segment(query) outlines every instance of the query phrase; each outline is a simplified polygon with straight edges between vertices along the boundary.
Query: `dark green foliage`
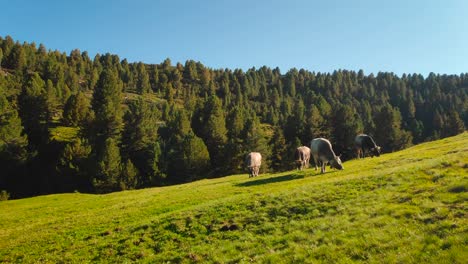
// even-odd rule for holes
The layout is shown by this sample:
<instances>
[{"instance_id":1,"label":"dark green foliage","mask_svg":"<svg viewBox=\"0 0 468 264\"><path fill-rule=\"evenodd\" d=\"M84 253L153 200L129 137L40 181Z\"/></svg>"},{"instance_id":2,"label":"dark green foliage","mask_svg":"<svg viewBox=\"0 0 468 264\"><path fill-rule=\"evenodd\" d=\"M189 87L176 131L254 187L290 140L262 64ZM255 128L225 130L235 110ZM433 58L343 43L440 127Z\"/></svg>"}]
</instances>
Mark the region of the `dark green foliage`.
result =
<instances>
[{"instance_id":1,"label":"dark green foliage","mask_svg":"<svg viewBox=\"0 0 468 264\"><path fill-rule=\"evenodd\" d=\"M120 183L120 189L123 190L135 189L138 185L138 181L137 174L138 176L138 171L131 161L130 159L127 159L125 163L123 164L122 169Z\"/></svg>"},{"instance_id":2,"label":"dark green foliage","mask_svg":"<svg viewBox=\"0 0 468 264\"><path fill-rule=\"evenodd\" d=\"M90 159L91 151L91 146L84 140L79 138L76 140L66 145L59 157L57 168L59 174L62 175L61 183L63 191L71 191L75 190L88 191L92 191L92 172L91 167L93 163Z\"/></svg>"},{"instance_id":3,"label":"dark green foliage","mask_svg":"<svg viewBox=\"0 0 468 264\"><path fill-rule=\"evenodd\" d=\"M93 186L97 192L107 192L119 190L121 185L120 183L121 165L121 159L120 152L115 139L111 138L107 138L101 148L97 150L96 161L97 165L93 181Z\"/></svg>"},{"instance_id":4,"label":"dark green foliage","mask_svg":"<svg viewBox=\"0 0 468 264\"><path fill-rule=\"evenodd\" d=\"M173 182L187 182L206 177L206 172L207 174L210 167L210 162L208 150L202 139L198 137L191 131L178 141L174 147L173 152L170 158L170 162L168 170L169 180Z\"/></svg>"},{"instance_id":5,"label":"dark green foliage","mask_svg":"<svg viewBox=\"0 0 468 264\"><path fill-rule=\"evenodd\" d=\"M378 112L376 116L375 121L378 125L376 129L375 138L378 143L382 146L384 152L390 152L402 149L411 145L412 137L410 133L406 131L401 128L401 115L399 111L391 106L387 104Z\"/></svg>"},{"instance_id":6,"label":"dark green foliage","mask_svg":"<svg viewBox=\"0 0 468 264\"><path fill-rule=\"evenodd\" d=\"M102 72L96 85L91 103L95 114L95 120L94 124L95 134L98 137L117 137L121 131L122 125L122 115L123 113L121 105L121 97L122 87L121 82L117 77L117 75L111 70L107 69Z\"/></svg>"},{"instance_id":7,"label":"dark green foliage","mask_svg":"<svg viewBox=\"0 0 468 264\"><path fill-rule=\"evenodd\" d=\"M63 121L65 125L72 126L79 126L77 125L83 126L86 120L89 120L91 115L90 109L90 105L89 101L82 92L78 92L78 93L73 95L69 97L64 107L63 116Z\"/></svg>"},{"instance_id":8,"label":"dark green foliage","mask_svg":"<svg viewBox=\"0 0 468 264\"><path fill-rule=\"evenodd\" d=\"M45 83L37 73L35 73L28 76L19 98L20 114L25 131L29 141L29 145L31 149L38 149L39 146L48 142L49 138L48 125L50 114L47 102L47 94L45 88Z\"/></svg>"},{"instance_id":9,"label":"dark green foliage","mask_svg":"<svg viewBox=\"0 0 468 264\"><path fill-rule=\"evenodd\" d=\"M197 137L191 129L189 120L185 111L172 109L173 115L173 119L168 122L164 135L167 144L164 150L166 154L163 158L164 164L164 168L167 173L169 182L177 183L190 181L205 177L210 165L210 160L207 147L201 138Z\"/></svg>"},{"instance_id":10,"label":"dark green foliage","mask_svg":"<svg viewBox=\"0 0 468 264\"><path fill-rule=\"evenodd\" d=\"M227 141L227 133L225 117L221 102L217 96L213 95L207 99L203 108L199 109L199 113L195 116L196 120L194 121L195 125L194 130L204 141L208 148L210 155L211 164L213 169L221 169L224 164L225 145Z\"/></svg>"},{"instance_id":11,"label":"dark green foliage","mask_svg":"<svg viewBox=\"0 0 468 264\"><path fill-rule=\"evenodd\" d=\"M0 85L0 165L1 169L0 178L0 190L12 188L11 183L17 175L27 158L27 150L26 148L28 143L27 138L23 133L23 127L17 111L6 98L5 92ZM4 198L7 199L6 191L1 191L5 193Z\"/></svg>"},{"instance_id":12,"label":"dark green foliage","mask_svg":"<svg viewBox=\"0 0 468 264\"><path fill-rule=\"evenodd\" d=\"M122 143L123 155L129 158L138 171L139 181L140 185L155 185L157 178L161 176L159 168L159 159L160 153L158 139L158 127L157 122L158 114L155 108L140 98L137 100L129 103L129 110L126 112L124 117L125 125L122 138Z\"/></svg>"},{"instance_id":13,"label":"dark green foliage","mask_svg":"<svg viewBox=\"0 0 468 264\"><path fill-rule=\"evenodd\" d=\"M283 133L279 127L276 127L272 138L270 144L272 148L270 160L271 160L271 166L274 171L281 171L289 169L291 166L291 149L289 149L286 143Z\"/></svg>"},{"instance_id":14,"label":"dark green foliage","mask_svg":"<svg viewBox=\"0 0 468 264\"><path fill-rule=\"evenodd\" d=\"M23 135L23 127L17 111L11 104L7 99L5 95L5 91L0 87L0 153L2 160L8 158L8 159L12 158L18 160L24 160L25 156L25 147L27 144L27 139L25 135Z\"/></svg>"},{"instance_id":15,"label":"dark green foliage","mask_svg":"<svg viewBox=\"0 0 468 264\"><path fill-rule=\"evenodd\" d=\"M356 135L363 132L363 126L360 117L355 110L351 107L344 105L340 106L334 114L332 122L333 132L332 142L334 151L335 151L336 155L345 155L345 158L350 158L354 156L353 150L354 144L354 140Z\"/></svg>"},{"instance_id":16,"label":"dark green foliage","mask_svg":"<svg viewBox=\"0 0 468 264\"><path fill-rule=\"evenodd\" d=\"M144 64L140 62L140 63L137 64L136 85L136 89L139 94L142 94L150 92L151 88L151 86L149 80L149 76L146 70L146 68Z\"/></svg>"},{"instance_id":17,"label":"dark green foliage","mask_svg":"<svg viewBox=\"0 0 468 264\"><path fill-rule=\"evenodd\" d=\"M6 68L13 69L19 71L23 70L23 69L26 65L26 58L24 50L22 45L18 44L15 44L11 50L8 57L7 57L5 62L4 63L4 67Z\"/></svg>"},{"instance_id":18,"label":"dark green foliage","mask_svg":"<svg viewBox=\"0 0 468 264\"><path fill-rule=\"evenodd\" d=\"M2 68L1 65L2 65L3 55L3 51L4 50L0 49L0 70Z\"/></svg>"},{"instance_id":19,"label":"dark green foliage","mask_svg":"<svg viewBox=\"0 0 468 264\"><path fill-rule=\"evenodd\" d=\"M392 73L380 72L376 75L344 70L322 73L293 68L285 74L265 66L246 70L212 69L192 60L174 65L167 59L159 64L131 63L112 54L99 54L90 59L88 53L74 50L68 55L59 51L49 51L42 43L37 49L34 43L20 43L7 36L0 40L0 86L2 154L0 162L4 168L3 179L15 180L0 186L15 198L24 195L72 190L105 192L120 189L154 186L243 172L245 154L251 151L261 151L264 161L263 169L285 170L290 168L294 149L299 145L309 145L311 138L322 137L331 139L337 153L351 158L354 135L361 132L372 135L386 153L418 143L462 133L468 125L468 74L452 75L430 74L426 77L416 74L398 76ZM65 131L65 126L73 131L65 141L59 133ZM84 141L78 143L76 137L84 137ZM206 170L204 162L209 162L210 168Z\"/></svg>"},{"instance_id":20,"label":"dark green foliage","mask_svg":"<svg viewBox=\"0 0 468 264\"><path fill-rule=\"evenodd\" d=\"M452 110L453 111L450 111L447 117L446 124L444 128L444 136L452 136L456 135L465 131L465 127L464 124L459 115L456 111Z\"/></svg>"}]
</instances>

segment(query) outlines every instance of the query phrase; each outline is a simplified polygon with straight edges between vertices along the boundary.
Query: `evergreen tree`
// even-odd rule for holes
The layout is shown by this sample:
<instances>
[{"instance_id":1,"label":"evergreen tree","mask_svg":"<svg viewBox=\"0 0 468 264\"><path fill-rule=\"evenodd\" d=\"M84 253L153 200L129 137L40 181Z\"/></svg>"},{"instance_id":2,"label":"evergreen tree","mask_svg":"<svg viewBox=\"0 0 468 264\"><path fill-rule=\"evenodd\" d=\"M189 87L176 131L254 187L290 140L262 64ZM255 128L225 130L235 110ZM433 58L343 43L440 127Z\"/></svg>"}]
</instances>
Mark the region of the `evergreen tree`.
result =
<instances>
[{"instance_id":1,"label":"evergreen tree","mask_svg":"<svg viewBox=\"0 0 468 264\"><path fill-rule=\"evenodd\" d=\"M452 110L451 110L448 115L445 127L444 128L444 136L452 136L456 135L465 131L465 127L463 122L459 115L456 111Z\"/></svg>"},{"instance_id":2,"label":"evergreen tree","mask_svg":"<svg viewBox=\"0 0 468 264\"><path fill-rule=\"evenodd\" d=\"M208 150L203 140L195 135L191 129L189 120L187 114L184 110L173 110L174 114L173 113L174 118L167 123L166 133L164 133L167 140L167 145L165 150L166 156L164 156L164 166L168 176L168 180L172 182L185 182L204 177L210 162Z\"/></svg>"},{"instance_id":3,"label":"evergreen tree","mask_svg":"<svg viewBox=\"0 0 468 264\"><path fill-rule=\"evenodd\" d=\"M97 166L94 179L93 180L93 185L96 191L102 193L108 192L115 191L119 190L121 185L120 183L121 179L120 175L121 173L121 158L119 149L116 140L110 137L105 140L103 147L97 151Z\"/></svg>"},{"instance_id":4,"label":"evergreen tree","mask_svg":"<svg viewBox=\"0 0 468 264\"><path fill-rule=\"evenodd\" d=\"M332 142L334 150L338 155L343 154L345 158L350 158L354 156L353 146L355 137L358 133L363 132L363 126L360 118L355 109L345 105L338 108L334 114L333 119L333 135Z\"/></svg>"},{"instance_id":5,"label":"evergreen tree","mask_svg":"<svg viewBox=\"0 0 468 264\"><path fill-rule=\"evenodd\" d=\"M387 104L378 112L375 118L375 123L379 124L376 129L376 133L374 137L377 143L383 147L383 152L392 152L410 146L412 141L412 137L409 132L405 131L401 129L401 116L400 112L396 109L394 109L391 105Z\"/></svg>"},{"instance_id":6,"label":"evergreen tree","mask_svg":"<svg viewBox=\"0 0 468 264\"><path fill-rule=\"evenodd\" d=\"M81 91L76 94L70 96L65 105L63 115L63 121L66 125L71 126L82 126L86 121L90 119L90 105L89 101Z\"/></svg>"},{"instance_id":7,"label":"evergreen tree","mask_svg":"<svg viewBox=\"0 0 468 264\"><path fill-rule=\"evenodd\" d=\"M12 190L14 183L18 181L19 176L21 176L21 168L24 164L27 158L27 151L26 147L28 143L25 135L23 135L23 128L17 111L6 98L5 92L0 85L0 166L2 169L0 175L0 190Z\"/></svg>"},{"instance_id":8,"label":"evergreen tree","mask_svg":"<svg viewBox=\"0 0 468 264\"><path fill-rule=\"evenodd\" d=\"M24 50L22 46L18 44L15 44L11 50L8 57L5 62L4 64L5 68L11 69L19 71L22 71L23 69L26 65L26 58Z\"/></svg>"},{"instance_id":9,"label":"evergreen tree","mask_svg":"<svg viewBox=\"0 0 468 264\"><path fill-rule=\"evenodd\" d=\"M91 178L92 172L90 168L91 164L90 156L91 152L91 146L84 140L79 138L74 141L66 145L59 158L57 169L62 176L61 185L61 189L64 191L72 191L76 190L83 191L92 191L92 183Z\"/></svg>"},{"instance_id":10,"label":"evergreen tree","mask_svg":"<svg viewBox=\"0 0 468 264\"><path fill-rule=\"evenodd\" d=\"M122 126L122 115L121 98L122 86L115 73L111 70L105 69L101 74L95 88L91 104L95 114L94 131L97 138L101 138L118 137Z\"/></svg>"},{"instance_id":11,"label":"evergreen tree","mask_svg":"<svg viewBox=\"0 0 468 264\"><path fill-rule=\"evenodd\" d=\"M47 96L45 88L45 83L37 73L35 73L28 76L28 78L23 88L19 98L20 110L20 114L23 125L29 141L29 146L33 149L37 150L40 145L47 143L49 139L48 126L50 116L47 103Z\"/></svg>"},{"instance_id":12,"label":"evergreen tree","mask_svg":"<svg viewBox=\"0 0 468 264\"><path fill-rule=\"evenodd\" d=\"M133 164L130 159L127 159L125 163L123 164L120 182L120 189L123 190L135 189L137 187L138 183L138 177L137 179L138 172L134 165Z\"/></svg>"},{"instance_id":13,"label":"evergreen tree","mask_svg":"<svg viewBox=\"0 0 468 264\"><path fill-rule=\"evenodd\" d=\"M158 180L161 176L159 168L160 149L158 141L158 131L157 120L158 114L156 109L140 98L137 100L129 103L129 109L124 116L125 126L123 133L122 144L123 154L130 159L138 171L139 173L139 186L149 186L157 184Z\"/></svg>"},{"instance_id":14,"label":"evergreen tree","mask_svg":"<svg viewBox=\"0 0 468 264\"><path fill-rule=\"evenodd\" d=\"M187 182L192 181L197 179L206 178L206 174L209 168L210 162L208 150L202 139L198 137L191 131L187 134L186 134L178 146L173 159L174 162L172 167L175 174L176 180L178 182Z\"/></svg>"},{"instance_id":15,"label":"evergreen tree","mask_svg":"<svg viewBox=\"0 0 468 264\"><path fill-rule=\"evenodd\" d=\"M227 134L226 123L223 109L222 108L221 102L215 95L211 95L208 99L203 110L201 118L201 136L208 148L210 154L210 158L211 164L213 169L221 169L224 165L224 150L227 140Z\"/></svg>"},{"instance_id":16,"label":"evergreen tree","mask_svg":"<svg viewBox=\"0 0 468 264\"><path fill-rule=\"evenodd\" d=\"M23 133L23 127L17 111L10 103L7 99L5 95L5 91L0 86L0 152L1 160L9 159L18 160L24 160L26 157L26 151L25 147L27 144L27 137Z\"/></svg>"},{"instance_id":17,"label":"evergreen tree","mask_svg":"<svg viewBox=\"0 0 468 264\"><path fill-rule=\"evenodd\" d=\"M274 171L280 171L289 169L290 161L290 155L288 151L288 147L282 131L279 127L276 127L272 138L269 144L272 146L271 161L271 166Z\"/></svg>"},{"instance_id":18,"label":"evergreen tree","mask_svg":"<svg viewBox=\"0 0 468 264\"><path fill-rule=\"evenodd\" d=\"M136 83L137 87L137 92L138 94L142 94L147 93L151 91L151 86L149 80L149 76L146 70L146 68L144 64L140 62L140 63L137 64L137 81Z\"/></svg>"}]
</instances>

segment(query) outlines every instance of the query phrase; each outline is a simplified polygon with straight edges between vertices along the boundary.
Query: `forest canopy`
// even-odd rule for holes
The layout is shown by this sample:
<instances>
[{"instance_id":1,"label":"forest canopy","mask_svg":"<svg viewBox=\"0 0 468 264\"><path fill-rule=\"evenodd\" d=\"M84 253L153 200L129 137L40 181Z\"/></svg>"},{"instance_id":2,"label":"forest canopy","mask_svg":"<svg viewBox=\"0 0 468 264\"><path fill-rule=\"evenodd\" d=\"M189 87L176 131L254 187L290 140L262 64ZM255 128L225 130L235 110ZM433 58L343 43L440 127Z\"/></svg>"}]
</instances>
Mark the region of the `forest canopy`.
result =
<instances>
[{"instance_id":1,"label":"forest canopy","mask_svg":"<svg viewBox=\"0 0 468 264\"><path fill-rule=\"evenodd\" d=\"M20 43L8 36L0 38L0 161L2 168L0 188L14 198L51 193L79 191L99 193L188 182L202 178L221 176L245 171L243 160L246 153L253 151L260 152L265 159L261 171L279 171L293 169L293 154L296 147L310 144L311 138L322 137L330 139L337 154L341 154L344 160L354 158L353 139L359 133L371 134L384 152L396 151L421 142L433 140L462 133L468 125L468 74L446 75L431 73L425 77L417 73L398 75L390 72L381 72L367 75L362 71L337 70L331 73L312 72L305 69L291 69L285 73L265 66L244 71L240 69L213 69L193 60L174 64L168 58L159 64L131 63L115 54L98 54L91 59L87 52L76 49L67 54L56 50L47 50L44 44Z\"/></svg>"}]
</instances>

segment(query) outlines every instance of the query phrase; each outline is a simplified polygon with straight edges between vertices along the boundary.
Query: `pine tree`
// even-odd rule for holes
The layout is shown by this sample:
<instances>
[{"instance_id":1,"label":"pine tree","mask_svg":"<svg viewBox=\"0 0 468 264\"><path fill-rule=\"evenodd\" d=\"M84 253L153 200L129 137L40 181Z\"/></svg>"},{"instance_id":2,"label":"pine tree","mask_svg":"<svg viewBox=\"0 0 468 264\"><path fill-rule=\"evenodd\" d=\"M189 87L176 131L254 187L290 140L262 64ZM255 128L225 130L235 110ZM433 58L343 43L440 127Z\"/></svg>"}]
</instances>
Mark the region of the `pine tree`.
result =
<instances>
[{"instance_id":1,"label":"pine tree","mask_svg":"<svg viewBox=\"0 0 468 264\"><path fill-rule=\"evenodd\" d=\"M120 189L123 190L135 189L136 188L138 184L138 180L137 175L138 175L138 171L133 164L130 159L127 159L123 165L122 170L120 182Z\"/></svg>"},{"instance_id":2,"label":"pine tree","mask_svg":"<svg viewBox=\"0 0 468 264\"><path fill-rule=\"evenodd\" d=\"M12 70L22 71L23 69L26 65L26 56L24 50L22 46L18 44L15 44L11 50L9 55L4 64L5 68L14 69Z\"/></svg>"},{"instance_id":3,"label":"pine tree","mask_svg":"<svg viewBox=\"0 0 468 264\"><path fill-rule=\"evenodd\" d=\"M213 169L222 169L224 161L224 150L227 140L227 134L226 123L223 109L222 108L221 102L215 95L211 95L208 99L203 110L202 119L201 136L208 148L210 155L211 164Z\"/></svg>"},{"instance_id":4,"label":"pine tree","mask_svg":"<svg viewBox=\"0 0 468 264\"><path fill-rule=\"evenodd\" d=\"M29 146L33 149L37 149L40 145L48 143L49 138L48 125L50 116L47 103L47 96L45 88L45 83L37 73L35 73L28 76L28 78L23 88L19 98L20 110L20 114L23 125L29 141Z\"/></svg>"},{"instance_id":5,"label":"pine tree","mask_svg":"<svg viewBox=\"0 0 468 264\"><path fill-rule=\"evenodd\" d=\"M375 118L375 123L379 124L376 129L376 133L374 137L377 143L383 147L383 151L388 152L392 152L410 146L412 141L412 137L410 133L401 129L401 115L399 111L387 103L377 114Z\"/></svg>"},{"instance_id":6,"label":"pine tree","mask_svg":"<svg viewBox=\"0 0 468 264\"><path fill-rule=\"evenodd\" d=\"M271 162L271 166L274 171L278 171L285 170L289 169L289 161L290 155L288 152L288 147L282 131L279 127L276 127L272 138L270 142L271 147L272 145Z\"/></svg>"},{"instance_id":7,"label":"pine tree","mask_svg":"<svg viewBox=\"0 0 468 264\"><path fill-rule=\"evenodd\" d=\"M95 88L91 104L95 114L95 122L94 127L97 138L101 137L105 138L118 136L122 127L122 115L121 100L122 86L115 73L111 70L105 69L101 74Z\"/></svg>"},{"instance_id":8,"label":"pine tree","mask_svg":"<svg viewBox=\"0 0 468 264\"><path fill-rule=\"evenodd\" d=\"M164 169L167 173L169 182L188 182L202 177L206 177L205 173L206 173L210 163L208 150L203 140L195 135L191 129L189 120L187 114L184 110L173 109L173 119L168 121L165 135L167 142L163 157Z\"/></svg>"},{"instance_id":9,"label":"pine tree","mask_svg":"<svg viewBox=\"0 0 468 264\"><path fill-rule=\"evenodd\" d=\"M181 150L182 163L180 164L184 181L191 181L203 178L206 178L206 174L209 168L210 162L208 150L202 139L198 137L191 131L185 135L182 141L180 146Z\"/></svg>"},{"instance_id":10,"label":"pine tree","mask_svg":"<svg viewBox=\"0 0 468 264\"><path fill-rule=\"evenodd\" d=\"M355 110L349 106L343 105L338 108L334 114L332 123L334 128L333 133L332 142L334 150L338 154L336 155L344 154L346 158L354 157L354 152L352 148L354 144L355 137L358 133L363 132L363 126L360 118Z\"/></svg>"},{"instance_id":11,"label":"pine tree","mask_svg":"<svg viewBox=\"0 0 468 264\"><path fill-rule=\"evenodd\" d=\"M97 166L95 176L93 180L93 185L96 191L103 193L108 192L115 191L119 190L121 177L120 178L121 170L121 159L120 152L115 139L108 137L105 141L103 146L98 150L97 155Z\"/></svg>"},{"instance_id":12,"label":"pine tree","mask_svg":"<svg viewBox=\"0 0 468 264\"><path fill-rule=\"evenodd\" d=\"M136 85L137 93L139 94L143 94L147 93L151 91L151 86L149 80L149 76L146 70L146 68L144 64L140 62L140 63L137 64L137 80Z\"/></svg>"},{"instance_id":13,"label":"pine tree","mask_svg":"<svg viewBox=\"0 0 468 264\"><path fill-rule=\"evenodd\" d=\"M451 110L448 115L446 125L445 123L444 132L444 136L453 136L461 133L465 131L465 127L463 122L459 115L455 110Z\"/></svg>"},{"instance_id":14,"label":"pine tree","mask_svg":"<svg viewBox=\"0 0 468 264\"><path fill-rule=\"evenodd\" d=\"M129 158L137 169L139 173L139 186L150 186L158 183L158 179L162 176L160 173L159 167L160 149L158 141L158 132L157 119L158 115L157 110L146 102L141 97L136 101L130 102L128 106L129 108L124 117L125 125L122 138L122 143L123 155Z\"/></svg>"},{"instance_id":15,"label":"pine tree","mask_svg":"<svg viewBox=\"0 0 468 264\"><path fill-rule=\"evenodd\" d=\"M23 127L17 111L6 98L5 92L0 85L0 156L0 160L5 161L9 160L18 161L24 161L26 158L26 147L28 142L26 137L23 133Z\"/></svg>"},{"instance_id":16,"label":"pine tree","mask_svg":"<svg viewBox=\"0 0 468 264\"><path fill-rule=\"evenodd\" d=\"M58 162L57 169L60 174L63 175L62 184L62 191L72 191L76 190L83 191L92 191L92 185L91 178L92 172L90 168L91 164L90 156L91 152L91 146L84 140L79 138L74 141L67 144L60 155Z\"/></svg>"},{"instance_id":17,"label":"pine tree","mask_svg":"<svg viewBox=\"0 0 468 264\"><path fill-rule=\"evenodd\" d=\"M3 51L0 47L0 70L2 67L3 55Z\"/></svg>"},{"instance_id":18,"label":"pine tree","mask_svg":"<svg viewBox=\"0 0 468 264\"><path fill-rule=\"evenodd\" d=\"M64 107L63 118L64 123L69 126L83 126L84 122L90 118L90 105L89 101L81 91L76 94L70 96L66 103Z\"/></svg>"}]
</instances>

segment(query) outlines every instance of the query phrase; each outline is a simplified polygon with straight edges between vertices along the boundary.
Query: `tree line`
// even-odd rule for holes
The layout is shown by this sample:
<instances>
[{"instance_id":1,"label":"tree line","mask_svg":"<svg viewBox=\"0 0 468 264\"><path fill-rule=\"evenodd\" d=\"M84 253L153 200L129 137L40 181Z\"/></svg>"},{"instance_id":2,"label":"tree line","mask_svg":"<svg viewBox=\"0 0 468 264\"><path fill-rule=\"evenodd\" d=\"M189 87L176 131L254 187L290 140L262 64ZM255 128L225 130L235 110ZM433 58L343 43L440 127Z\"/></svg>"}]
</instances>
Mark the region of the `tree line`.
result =
<instances>
[{"instance_id":1,"label":"tree line","mask_svg":"<svg viewBox=\"0 0 468 264\"><path fill-rule=\"evenodd\" d=\"M396 151L418 143L455 135L464 131L468 123L468 74L452 75L429 74L426 78L420 74L404 74L400 76L390 72L366 75L363 71L338 70L331 73L323 73L294 68L285 73L265 66L258 69L213 69L191 60L173 65L169 58L158 64L131 63L113 54L96 55L92 60L86 51L73 50L68 54L54 50L47 50L44 44L20 43L7 36L0 39L0 163L1 167L0 188L15 198L42 194L74 191L99 193L188 182L198 179L245 172L243 161L245 154L251 151L261 152L266 162L261 169L265 171L279 171L292 169L294 149L301 145L309 145L312 138L325 137L333 143L335 151L346 160L355 157L352 148L355 135L362 132L372 135L384 152Z\"/></svg>"}]
</instances>

